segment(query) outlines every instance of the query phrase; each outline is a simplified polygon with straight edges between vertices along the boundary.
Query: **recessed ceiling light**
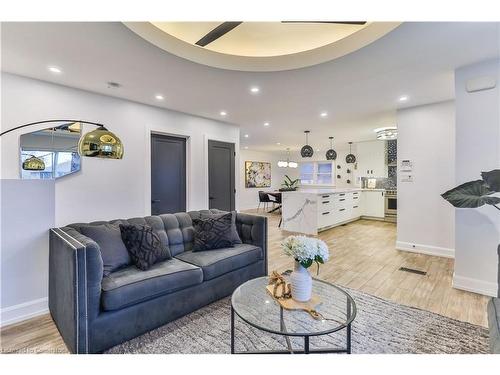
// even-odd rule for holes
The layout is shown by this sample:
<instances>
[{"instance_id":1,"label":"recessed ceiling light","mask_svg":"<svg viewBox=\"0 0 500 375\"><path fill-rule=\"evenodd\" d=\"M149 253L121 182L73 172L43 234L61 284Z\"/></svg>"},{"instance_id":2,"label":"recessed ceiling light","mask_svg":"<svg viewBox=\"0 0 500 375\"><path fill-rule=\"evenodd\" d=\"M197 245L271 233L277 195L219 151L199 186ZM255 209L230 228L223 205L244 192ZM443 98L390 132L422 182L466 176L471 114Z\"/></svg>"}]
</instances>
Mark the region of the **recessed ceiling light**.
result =
<instances>
[{"instance_id":1,"label":"recessed ceiling light","mask_svg":"<svg viewBox=\"0 0 500 375\"><path fill-rule=\"evenodd\" d=\"M247 138L249 137L249 134L244 134L244 137Z\"/></svg>"},{"instance_id":2,"label":"recessed ceiling light","mask_svg":"<svg viewBox=\"0 0 500 375\"><path fill-rule=\"evenodd\" d=\"M53 73L58 74L62 73L62 70L59 68L55 66L50 66L49 65L48 70Z\"/></svg>"},{"instance_id":3,"label":"recessed ceiling light","mask_svg":"<svg viewBox=\"0 0 500 375\"><path fill-rule=\"evenodd\" d=\"M281 143L279 142L276 143L277 145L281 145Z\"/></svg>"},{"instance_id":4,"label":"recessed ceiling light","mask_svg":"<svg viewBox=\"0 0 500 375\"><path fill-rule=\"evenodd\" d=\"M264 124L262 124L266 127L270 126L270 123L268 122L264 122Z\"/></svg>"},{"instance_id":5,"label":"recessed ceiling light","mask_svg":"<svg viewBox=\"0 0 500 375\"><path fill-rule=\"evenodd\" d=\"M400 102L405 102L409 99L408 96L404 95L402 96L400 96L399 99Z\"/></svg>"},{"instance_id":6,"label":"recessed ceiling light","mask_svg":"<svg viewBox=\"0 0 500 375\"><path fill-rule=\"evenodd\" d=\"M160 94L157 94L156 96L155 94L155 98L158 100L163 100L164 98L164 96Z\"/></svg>"},{"instance_id":7,"label":"recessed ceiling light","mask_svg":"<svg viewBox=\"0 0 500 375\"><path fill-rule=\"evenodd\" d=\"M320 113L320 117L324 118L328 116L328 113L325 111L324 111Z\"/></svg>"},{"instance_id":8,"label":"recessed ceiling light","mask_svg":"<svg viewBox=\"0 0 500 375\"><path fill-rule=\"evenodd\" d=\"M248 149L248 146L245 146L244 149Z\"/></svg>"},{"instance_id":9,"label":"recessed ceiling light","mask_svg":"<svg viewBox=\"0 0 500 375\"><path fill-rule=\"evenodd\" d=\"M259 87L254 86L250 88L250 92L254 94L255 94L259 93L260 89Z\"/></svg>"},{"instance_id":10,"label":"recessed ceiling light","mask_svg":"<svg viewBox=\"0 0 500 375\"><path fill-rule=\"evenodd\" d=\"M108 81L107 84L107 88L113 89L117 89L121 87L122 85L120 83L112 81Z\"/></svg>"},{"instance_id":11,"label":"recessed ceiling light","mask_svg":"<svg viewBox=\"0 0 500 375\"><path fill-rule=\"evenodd\" d=\"M226 116L227 114L227 112L225 111L220 111L220 115L222 116Z\"/></svg>"}]
</instances>

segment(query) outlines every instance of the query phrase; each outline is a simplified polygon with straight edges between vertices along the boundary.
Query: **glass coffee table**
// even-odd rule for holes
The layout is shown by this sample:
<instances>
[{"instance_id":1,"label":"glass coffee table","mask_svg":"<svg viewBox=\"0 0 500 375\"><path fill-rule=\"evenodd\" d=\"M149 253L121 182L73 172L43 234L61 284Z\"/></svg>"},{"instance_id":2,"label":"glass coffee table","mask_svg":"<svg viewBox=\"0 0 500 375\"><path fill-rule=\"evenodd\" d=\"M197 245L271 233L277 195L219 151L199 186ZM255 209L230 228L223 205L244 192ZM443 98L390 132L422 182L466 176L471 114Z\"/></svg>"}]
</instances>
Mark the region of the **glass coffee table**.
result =
<instances>
[{"instance_id":1,"label":"glass coffee table","mask_svg":"<svg viewBox=\"0 0 500 375\"><path fill-rule=\"evenodd\" d=\"M351 353L351 325L356 315L356 305L352 297L339 287L324 281L313 279L313 293L320 297L321 302L315 309L326 319L315 320L308 312L297 310L284 310L280 305L269 293L266 289L268 282L268 277L260 277L246 282L237 288L233 293L231 299L231 354L262 354L317 353ZM235 352L235 314L246 323L253 327L265 332L285 336L286 349L282 350L251 351ZM328 335L346 329L346 346L341 348L332 348L310 349L310 337ZM290 337L303 337L303 349L293 349Z\"/></svg>"}]
</instances>

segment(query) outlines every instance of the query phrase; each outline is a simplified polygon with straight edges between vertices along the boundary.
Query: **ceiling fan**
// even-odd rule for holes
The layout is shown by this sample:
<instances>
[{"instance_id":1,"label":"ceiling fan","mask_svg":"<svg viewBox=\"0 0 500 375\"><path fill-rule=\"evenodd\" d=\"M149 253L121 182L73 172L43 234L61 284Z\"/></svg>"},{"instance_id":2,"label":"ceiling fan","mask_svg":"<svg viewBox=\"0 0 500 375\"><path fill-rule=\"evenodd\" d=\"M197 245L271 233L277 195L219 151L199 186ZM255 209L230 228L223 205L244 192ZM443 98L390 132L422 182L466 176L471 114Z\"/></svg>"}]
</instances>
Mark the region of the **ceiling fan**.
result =
<instances>
[{"instance_id":1,"label":"ceiling fan","mask_svg":"<svg viewBox=\"0 0 500 375\"><path fill-rule=\"evenodd\" d=\"M238 22L223 22L208 33L195 43L195 44L199 46L204 47L209 44L218 39L238 26L244 22L240 21ZM329 24L334 24L357 25L362 25L366 24L366 21L280 21L283 23L306 23Z\"/></svg>"}]
</instances>

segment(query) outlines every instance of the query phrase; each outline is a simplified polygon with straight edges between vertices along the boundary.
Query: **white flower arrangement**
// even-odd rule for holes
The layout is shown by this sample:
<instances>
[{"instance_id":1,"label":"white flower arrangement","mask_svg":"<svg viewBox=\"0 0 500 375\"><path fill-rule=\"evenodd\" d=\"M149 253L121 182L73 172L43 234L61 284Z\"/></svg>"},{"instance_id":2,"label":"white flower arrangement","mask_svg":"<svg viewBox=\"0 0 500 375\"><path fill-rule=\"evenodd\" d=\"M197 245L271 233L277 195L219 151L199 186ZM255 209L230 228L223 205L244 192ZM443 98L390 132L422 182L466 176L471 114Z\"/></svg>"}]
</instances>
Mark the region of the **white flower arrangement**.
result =
<instances>
[{"instance_id":1,"label":"white flower arrangement","mask_svg":"<svg viewBox=\"0 0 500 375\"><path fill-rule=\"evenodd\" d=\"M315 261L318 266L318 274L320 264L324 264L329 258L329 249L325 242L319 239L302 236L289 236L282 242L281 246L285 254L292 257L305 268L310 267Z\"/></svg>"}]
</instances>

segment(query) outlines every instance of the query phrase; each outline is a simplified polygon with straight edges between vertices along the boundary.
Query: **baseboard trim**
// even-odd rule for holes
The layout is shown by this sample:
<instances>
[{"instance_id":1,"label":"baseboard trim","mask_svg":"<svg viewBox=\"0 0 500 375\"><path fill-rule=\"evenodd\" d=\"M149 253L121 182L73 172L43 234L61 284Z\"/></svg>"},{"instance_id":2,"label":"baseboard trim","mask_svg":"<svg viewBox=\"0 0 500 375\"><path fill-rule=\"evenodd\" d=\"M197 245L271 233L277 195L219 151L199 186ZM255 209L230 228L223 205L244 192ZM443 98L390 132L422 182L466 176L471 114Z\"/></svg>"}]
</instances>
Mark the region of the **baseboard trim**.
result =
<instances>
[{"instance_id":1,"label":"baseboard trim","mask_svg":"<svg viewBox=\"0 0 500 375\"><path fill-rule=\"evenodd\" d=\"M417 244L399 241L396 241L396 249L398 250L411 252L448 258L455 258L455 250L453 249L433 246L427 245Z\"/></svg>"},{"instance_id":2,"label":"baseboard trim","mask_svg":"<svg viewBox=\"0 0 500 375\"><path fill-rule=\"evenodd\" d=\"M494 297L498 296L498 284L482 280L459 276L454 273L453 278L452 286L455 288L484 295Z\"/></svg>"},{"instance_id":3,"label":"baseboard trim","mask_svg":"<svg viewBox=\"0 0 500 375\"><path fill-rule=\"evenodd\" d=\"M41 315L45 314L49 312L48 307L48 298L46 297L11 306L1 309L0 318L0 327L4 327L13 324Z\"/></svg>"}]
</instances>

